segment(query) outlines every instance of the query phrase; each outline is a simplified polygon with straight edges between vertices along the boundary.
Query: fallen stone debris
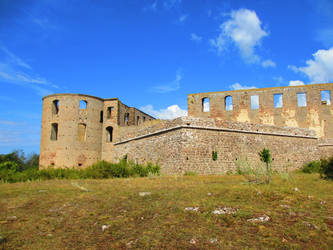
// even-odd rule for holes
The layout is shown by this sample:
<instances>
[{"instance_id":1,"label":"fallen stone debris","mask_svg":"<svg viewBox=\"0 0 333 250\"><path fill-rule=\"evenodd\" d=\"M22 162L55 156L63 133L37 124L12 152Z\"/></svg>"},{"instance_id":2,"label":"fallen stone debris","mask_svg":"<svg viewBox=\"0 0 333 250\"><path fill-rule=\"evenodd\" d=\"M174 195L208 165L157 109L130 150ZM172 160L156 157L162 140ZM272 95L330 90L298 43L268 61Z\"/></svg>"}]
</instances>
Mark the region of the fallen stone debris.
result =
<instances>
[{"instance_id":1,"label":"fallen stone debris","mask_svg":"<svg viewBox=\"0 0 333 250\"><path fill-rule=\"evenodd\" d=\"M224 207L222 208L217 208L216 210L212 211L212 213L217 215L226 214L234 214L239 210L231 207Z\"/></svg>"},{"instance_id":2,"label":"fallen stone debris","mask_svg":"<svg viewBox=\"0 0 333 250\"><path fill-rule=\"evenodd\" d=\"M141 196L142 197L151 195L151 192L139 192L139 196Z\"/></svg>"},{"instance_id":3,"label":"fallen stone debris","mask_svg":"<svg viewBox=\"0 0 333 250\"><path fill-rule=\"evenodd\" d=\"M254 222L254 223L258 222L262 223L267 222L270 220L270 217L264 214L265 215L256 218L252 218L247 220L249 222Z\"/></svg>"},{"instance_id":4,"label":"fallen stone debris","mask_svg":"<svg viewBox=\"0 0 333 250\"><path fill-rule=\"evenodd\" d=\"M183 210L188 211L195 211L195 212L199 211L199 207L187 207Z\"/></svg>"}]
</instances>

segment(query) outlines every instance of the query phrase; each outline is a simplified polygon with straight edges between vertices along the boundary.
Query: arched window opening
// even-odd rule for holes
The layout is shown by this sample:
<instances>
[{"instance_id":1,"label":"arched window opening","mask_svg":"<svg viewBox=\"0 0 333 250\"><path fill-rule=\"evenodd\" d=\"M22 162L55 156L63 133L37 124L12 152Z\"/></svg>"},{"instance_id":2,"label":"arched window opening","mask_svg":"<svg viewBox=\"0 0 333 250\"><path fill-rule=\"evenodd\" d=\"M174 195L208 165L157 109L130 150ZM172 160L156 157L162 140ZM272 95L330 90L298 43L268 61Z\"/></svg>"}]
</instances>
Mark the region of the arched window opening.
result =
<instances>
[{"instance_id":1,"label":"arched window opening","mask_svg":"<svg viewBox=\"0 0 333 250\"><path fill-rule=\"evenodd\" d=\"M125 125L129 125L129 113L125 113L125 118L124 119Z\"/></svg>"},{"instance_id":2,"label":"arched window opening","mask_svg":"<svg viewBox=\"0 0 333 250\"><path fill-rule=\"evenodd\" d=\"M58 138L58 124L56 123L52 123L51 126L51 134L50 138L52 141L56 141Z\"/></svg>"},{"instance_id":3,"label":"arched window opening","mask_svg":"<svg viewBox=\"0 0 333 250\"><path fill-rule=\"evenodd\" d=\"M232 96L226 96L225 99L225 109L226 111L230 111L233 110L233 100Z\"/></svg>"},{"instance_id":4,"label":"arched window opening","mask_svg":"<svg viewBox=\"0 0 333 250\"><path fill-rule=\"evenodd\" d=\"M52 104L52 114L54 114L54 115L58 114L59 110L59 100L54 100Z\"/></svg>"},{"instance_id":5,"label":"arched window opening","mask_svg":"<svg viewBox=\"0 0 333 250\"><path fill-rule=\"evenodd\" d=\"M254 110L259 109L259 96L257 95L253 95L255 96L251 96L251 109Z\"/></svg>"},{"instance_id":6,"label":"arched window opening","mask_svg":"<svg viewBox=\"0 0 333 250\"><path fill-rule=\"evenodd\" d=\"M144 115L143 120L144 123L146 121L146 117Z\"/></svg>"},{"instance_id":7,"label":"arched window opening","mask_svg":"<svg viewBox=\"0 0 333 250\"><path fill-rule=\"evenodd\" d=\"M210 110L210 99L206 97L202 99L202 112L209 112Z\"/></svg>"},{"instance_id":8,"label":"arched window opening","mask_svg":"<svg viewBox=\"0 0 333 250\"><path fill-rule=\"evenodd\" d=\"M87 101L83 100L80 100L79 107L81 109L87 109Z\"/></svg>"},{"instance_id":9,"label":"arched window opening","mask_svg":"<svg viewBox=\"0 0 333 250\"><path fill-rule=\"evenodd\" d=\"M106 128L107 134L107 142L112 142L113 140L113 127L109 126Z\"/></svg>"},{"instance_id":10,"label":"arched window opening","mask_svg":"<svg viewBox=\"0 0 333 250\"><path fill-rule=\"evenodd\" d=\"M79 123L78 126L78 140L79 142L83 142L86 141L86 124L82 123Z\"/></svg>"},{"instance_id":11,"label":"arched window opening","mask_svg":"<svg viewBox=\"0 0 333 250\"><path fill-rule=\"evenodd\" d=\"M136 124L139 125L140 117L138 116L137 115Z\"/></svg>"},{"instance_id":12,"label":"arched window opening","mask_svg":"<svg viewBox=\"0 0 333 250\"><path fill-rule=\"evenodd\" d=\"M103 123L103 111L100 111L100 123Z\"/></svg>"}]
</instances>

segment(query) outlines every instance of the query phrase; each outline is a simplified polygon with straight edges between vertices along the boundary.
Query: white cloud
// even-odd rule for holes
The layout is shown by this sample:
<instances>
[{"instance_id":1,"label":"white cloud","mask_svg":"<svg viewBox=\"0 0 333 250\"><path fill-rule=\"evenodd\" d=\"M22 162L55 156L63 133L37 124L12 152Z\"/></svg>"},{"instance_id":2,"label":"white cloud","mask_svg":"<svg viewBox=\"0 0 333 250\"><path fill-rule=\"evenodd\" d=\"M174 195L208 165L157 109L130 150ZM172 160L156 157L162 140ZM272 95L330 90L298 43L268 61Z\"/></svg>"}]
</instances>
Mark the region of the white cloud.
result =
<instances>
[{"instance_id":1,"label":"white cloud","mask_svg":"<svg viewBox=\"0 0 333 250\"><path fill-rule=\"evenodd\" d=\"M299 86L304 85L304 82L300 80L292 80L290 81L289 82L289 86Z\"/></svg>"},{"instance_id":2,"label":"white cloud","mask_svg":"<svg viewBox=\"0 0 333 250\"><path fill-rule=\"evenodd\" d=\"M231 84L233 85L229 86L230 89L234 90L249 89L253 89L257 87L253 86L250 86L242 85L239 83L234 83L236 84Z\"/></svg>"},{"instance_id":3,"label":"white cloud","mask_svg":"<svg viewBox=\"0 0 333 250\"><path fill-rule=\"evenodd\" d=\"M24 68L32 70L30 69L32 69L30 65L26 63L20 58L15 55L7 49L3 47L0 48L3 51L7 57L7 60L11 63Z\"/></svg>"},{"instance_id":4,"label":"white cloud","mask_svg":"<svg viewBox=\"0 0 333 250\"><path fill-rule=\"evenodd\" d=\"M202 37L194 33L191 33L191 40L200 42L202 39Z\"/></svg>"},{"instance_id":5,"label":"white cloud","mask_svg":"<svg viewBox=\"0 0 333 250\"><path fill-rule=\"evenodd\" d=\"M0 47L0 52L2 51L4 53L0 53L0 58L2 58L0 65L0 81L7 83L14 84L30 88L36 91L37 94L43 96L50 94L54 91L49 90L52 88L58 88L53 83L44 78L37 76L33 73L32 67L23 61L22 59L15 55L7 49L3 47Z\"/></svg>"},{"instance_id":6,"label":"white cloud","mask_svg":"<svg viewBox=\"0 0 333 250\"><path fill-rule=\"evenodd\" d=\"M269 59L264 61L260 64L265 68L270 67L276 67L276 63Z\"/></svg>"},{"instance_id":7,"label":"white cloud","mask_svg":"<svg viewBox=\"0 0 333 250\"><path fill-rule=\"evenodd\" d=\"M149 105L142 107L139 109L159 119L173 119L179 117L187 116L187 110L185 110L181 109L178 105L172 105L168 107L165 109L155 110L152 105Z\"/></svg>"},{"instance_id":8,"label":"white cloud","mask_svg":"<svg viewBox=\"0 0 333 250\"><path fill-rule=\"evenodd\" d=\"M251 63L257 62L260 60L258 54L257 56L255 52L255 48L260 45L262 39L269 34L261 27L261 22L258 17L255 11L250 10L246 9L240 9L236 11L232 11L230 15L231 17L230 19L220 25L220 33L218 37L210 40L210 44L217 49L220 54L225 48L228 41L233 42L238 48L243 58L246 62Z\"/></svg>"},{"instance_id":9,"label":"white cloud","mask_svg":"<svg viewBox=\"0 0 333 250\"><path fill-rule=\"evenodd\" d=\"M298 67L290 65L287 67L291 69L295 72L301 72L303 73L310 79L311 83L324 83L328 82L333 81L333 47L327 50L319 50L313 54L313 59L310 59L306 61L307 66L299 67Z\"/></svg>"},{"instance_id":10,"label":"white cloud","mask_svg":"<svg viewBox=\"0 0 333 250\"><path fill-rule=\"evenodd\" d=\"M176 74L176 78L174 81L164 84L153 86L151 89L152 92L161 93L166 93L178 90L180 87L180 81L182 80L183 76L180 70L178 70Z\"/></svg>"},{"instance_id":11,"label":"white cloud","mask_svg":"<svg viewBox=\"0 0 333 250\"><path fill-rule=\"evenodd\" d=\"M186 14L182 15L179 17L179 22L181 23L185 22L188 17L188 15Z\"/></svg>"}]
</instances>

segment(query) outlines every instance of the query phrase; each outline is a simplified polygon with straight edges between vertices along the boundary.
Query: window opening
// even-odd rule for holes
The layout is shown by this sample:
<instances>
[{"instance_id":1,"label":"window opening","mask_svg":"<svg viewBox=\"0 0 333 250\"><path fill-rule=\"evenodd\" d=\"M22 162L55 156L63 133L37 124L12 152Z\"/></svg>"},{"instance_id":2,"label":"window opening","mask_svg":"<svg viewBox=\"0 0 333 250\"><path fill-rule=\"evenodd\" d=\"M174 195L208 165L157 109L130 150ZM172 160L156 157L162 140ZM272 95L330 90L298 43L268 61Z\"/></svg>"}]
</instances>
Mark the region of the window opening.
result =
<instances>
[{"instance_id":1,"label":"window opening","mask_svg":"<svg viewBox=\"0 0 333 250\"><path fill-rule=\"evenodd\" d=\"M306 97L306 93L297 93L297 103L298 107L306 107L307 105Z\"/></svg>"},{"instance_id":2,"label":"window opening","mask_svg":"<svg viewBox=\"0 0 333 250\"><path fill-rule=\"evenodd\" d=\"M79 107L81 109L86 109L87 107L87 101L83 100L80 100Z\"/></svg>"},{"instance_id":3,"label":"window opening","mask_svg":"<svg viewBox=\"0 0 333 250\"><path fill-rule=\"evenodd\" d=\"M253 95L255 96L251 96L251 109L256 110L254 109L259 109L259 96L257 95Z\"/></svg>"},{"instance_id":4,"label":"window opening","mask_svg":"<svg viewBox=\"0 0 333 250\"><path fill-rule=\"evenodd\" d=\"M125 120L125 125L128 125L129 123L129 113L125 113L125 117L124 122Z\"/></svg>"},{"instance_id":5,"label":"window opening","mask_svg":"<svg viewBox=\"0 0 333 250\"><path fill-rule=\"evenodd\" d=\"M274 94L274 108L279 108L283 107L283 95L279 93L280 94Z\"/></svg>"},{"instance_id":6,"label":"window opening","mask_svg":"<svg viewBox=\"0 0 333 250\"><path fill-rule=\"evenodd\" d=\"M226 96L225 99L225 109L226 111L230 111L233 110L233 100L232 96Z\"/></svg>"},{"instance_id":7,"label":"window opening","mask_svg":"<svg viewBox=\"0 0 333 250\"><path fill-rule=\"evenodd\" d=\"M330 90L323 90L325 91L321 91L321 104L326 105L331 105L331 97Z\"/></svg>"},{"instance_id":8,"label":"window opening","mask_svg":"<svg viewBox=\"0 0 333 250\"><path fill-rule=\"evenodd\" d=\"M78 126L78 140L79 142L83 142L86 141L86 124L82 123L79 123Z\"/></svg>"},{"instance_id":9,"label":"window opening","mask_svg":"<svg viewBox=\"0 0 333 250\"><path fill-rule=\"evenodd\" d=\"M141 117L137 116L136 124L139 125L139 122L140 118Z\"/></svg>"},{"instance_id":10,"label":"window opening","mask_svg":"<svg viewBox=\"0 0 333 250\"><path fill-rule=\"evenodd\" d=\"M109 107L107 109L107 119L111 119L112 117L112 115L114 108L113 106Z\"/></svg>"},{"instance_id":11,"label":"window opening","mask_svg":"<svg viewBox=\"0 0 333 250\"><path fill-rule=\"evenodd\" d=\"M51 140L56 141L58 138L58 124L56 123L52 123L51 126Z\"/></svg>"},{"instance_id":12,"label":"window opening","mask_svg":"<svg viewBox=\"0 0 333 250\"><path fill-rule=\"evenodd\" d=\"M113 127L109 126L106 128L107 134L107 142L112 142L113 138Z\"/></svg>"},{"instance_id":13,"label":"window opening","mask_svg":"<svg viewBox=\"0 0 333 250\"><path fill-rule=\"evenodd\" d=\"M103 111L100 111L100 123L103 123Z\"/></svg>"},{"instance_id":14,"label":"window opening","mask_svg":"<svg viewBox=\"0 0 333 250\"><path fill-rule=\"evenodd\" d=\"M56 115L57 113L58 115L59 109L59 100L54 100L52 106L52 113Z\"/></svg>"},{"instance_id":15,"label":"window opening","mask_svg":"<svg viewBox=\"0 0 333 250\"><path fill-rule=\"evenodd\" d=\"M209 112L210 110L210 99L206 97L202 99L202 112Z\"/></svg>"}]
</instances>

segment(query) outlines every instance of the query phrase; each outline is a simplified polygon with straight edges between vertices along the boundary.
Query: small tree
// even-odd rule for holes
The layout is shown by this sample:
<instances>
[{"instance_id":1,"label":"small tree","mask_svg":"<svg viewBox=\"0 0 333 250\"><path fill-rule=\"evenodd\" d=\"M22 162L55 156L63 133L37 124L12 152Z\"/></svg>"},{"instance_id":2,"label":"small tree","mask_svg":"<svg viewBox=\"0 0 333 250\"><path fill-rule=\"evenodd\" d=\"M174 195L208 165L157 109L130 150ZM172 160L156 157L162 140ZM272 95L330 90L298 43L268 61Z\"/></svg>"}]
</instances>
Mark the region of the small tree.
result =
<instances>
[{"instance_id":1,"label":"small tree","mask_svg":"<svg viewBox=\"0 0 333 250\"><path fill-rule=\"evenodd\" d=\"M266 164L266 172L267 174L266 183L270 183L271 179L271 171L270 164L272 161L271 153L270 153L269 149L264 148L260 153L259 151L260 160Z\"/></svg>"}]
</instances>

